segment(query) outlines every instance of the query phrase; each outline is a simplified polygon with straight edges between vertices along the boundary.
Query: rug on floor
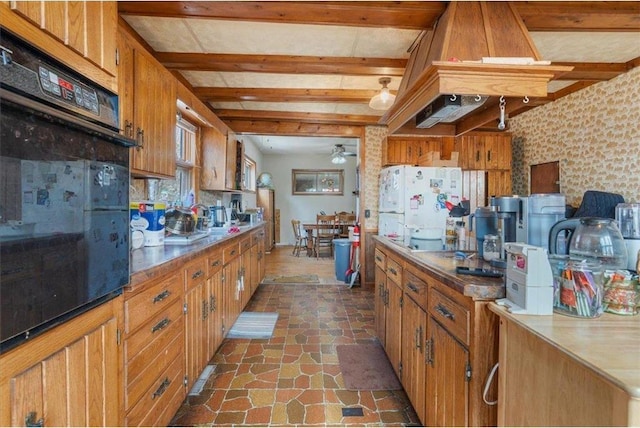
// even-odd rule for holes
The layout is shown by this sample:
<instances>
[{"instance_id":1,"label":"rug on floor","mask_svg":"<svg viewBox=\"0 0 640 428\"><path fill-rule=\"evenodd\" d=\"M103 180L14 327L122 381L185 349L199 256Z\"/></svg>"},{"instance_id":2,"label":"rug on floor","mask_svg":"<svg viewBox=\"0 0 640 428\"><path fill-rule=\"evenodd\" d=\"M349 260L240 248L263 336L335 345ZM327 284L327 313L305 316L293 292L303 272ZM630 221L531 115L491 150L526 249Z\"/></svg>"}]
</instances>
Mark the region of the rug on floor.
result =
<instances>
[{"instance_id":1,"label":"rug on floor","mask_svg":"<svg viewBox=\"0 0 640 428\"><path fill-rule=\"evenodd\" d=\"M232 327L227 336L227 338L257 339L267 339L271 338L278 318L278 313L274 312L242 312Z\"/></svg>"},{"instance_id":2,"label":"rug on floor","mask_svg":"<svg viewBox=\"0 0 640 428\"><path fill-rule=\"evenodd\" d=\"M368 390L372 391L383 390L396 390L401 389L401 384L396 376L383 348L379 342L374 342L367 344L337 345L336 350L341 371L345 383L345 387L349 390Z\"/></svg>"},{"instance_id":3,"label":"rug on floor","mask_svg":"<svg viewBox=\"0 0 640 428\"><path fill-rule=\"evenodd\" d=\"M265 277L262 281L263 284L302 284L309 283L318 284L319 280L318 276L314 274L309 275L303 275L285 276L281 276Z\"/></svg>"}]
</instances>

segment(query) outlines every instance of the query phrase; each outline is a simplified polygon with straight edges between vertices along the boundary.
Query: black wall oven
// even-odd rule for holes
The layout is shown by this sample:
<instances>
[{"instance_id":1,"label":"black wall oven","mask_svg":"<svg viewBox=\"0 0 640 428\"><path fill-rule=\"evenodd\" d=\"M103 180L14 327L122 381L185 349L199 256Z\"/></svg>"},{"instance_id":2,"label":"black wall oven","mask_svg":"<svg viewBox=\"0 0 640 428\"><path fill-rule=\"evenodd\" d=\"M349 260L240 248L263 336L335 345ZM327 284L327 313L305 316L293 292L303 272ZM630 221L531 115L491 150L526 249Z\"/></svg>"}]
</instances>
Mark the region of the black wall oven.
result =
<instances>
[{"instance_id":1,"label":"black wall oven","mask_svg":"<svg viewBox=\"0 0 640 428\"><path fill-rule=\"evenodd\" d=\"M23 41L0 28L0 236L0 351L4 351L60 323L118 295L129 281L129 148L134 142L118 134L118 100L116 95L96 85Z\"/></svg>"}]
</instances>

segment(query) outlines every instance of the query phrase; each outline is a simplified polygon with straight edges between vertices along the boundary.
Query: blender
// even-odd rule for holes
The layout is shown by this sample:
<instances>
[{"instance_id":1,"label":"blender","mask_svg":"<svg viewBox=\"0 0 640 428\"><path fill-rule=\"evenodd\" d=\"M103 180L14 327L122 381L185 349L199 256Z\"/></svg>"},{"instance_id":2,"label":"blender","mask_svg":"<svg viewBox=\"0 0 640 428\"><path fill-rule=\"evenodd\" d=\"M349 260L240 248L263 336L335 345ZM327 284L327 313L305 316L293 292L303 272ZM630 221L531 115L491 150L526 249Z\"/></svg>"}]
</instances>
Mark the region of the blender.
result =
<instances>
[{"instance_id":1,"label":"blender","mask_svg":"<svg viewBox=\"0 0 640 428\"><path fill-rule=\"evenodd\" d=\"M615 218L617 222L627 250L627 269L637 271L637 263L640 257L640 203L619 203L615 209Z\"/></svg>"}]
</instances>

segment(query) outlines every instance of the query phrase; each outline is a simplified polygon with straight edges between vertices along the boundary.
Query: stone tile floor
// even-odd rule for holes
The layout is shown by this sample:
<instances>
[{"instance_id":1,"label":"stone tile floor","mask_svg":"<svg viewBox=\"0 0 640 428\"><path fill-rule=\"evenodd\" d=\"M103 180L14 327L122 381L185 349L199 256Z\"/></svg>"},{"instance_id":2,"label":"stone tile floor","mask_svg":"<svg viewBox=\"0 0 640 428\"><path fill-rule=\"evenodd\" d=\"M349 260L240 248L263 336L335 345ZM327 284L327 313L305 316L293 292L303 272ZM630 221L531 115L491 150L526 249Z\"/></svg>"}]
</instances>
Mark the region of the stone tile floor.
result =
<instances>
[{"instance_id":1,"label":"stone tile floor","mask_svg":"<svg viewBox=\"0 0 640 428\"><path fill-rule=\"evenodd\" d=\"M336 345L375 341L373 291L362 287L350 289L343 283L337 283L334 276L333 283L294 285L261 284L245 310L280 313L271 339L226 339L212 360L216 367L200 395L187 397L172 421L171 426L346 426L397 426L420 425L404 391L350 391L345 389L336 352ZM364 416L343 416L343 408L361 408Z\"/></svg>"}]
</instances>

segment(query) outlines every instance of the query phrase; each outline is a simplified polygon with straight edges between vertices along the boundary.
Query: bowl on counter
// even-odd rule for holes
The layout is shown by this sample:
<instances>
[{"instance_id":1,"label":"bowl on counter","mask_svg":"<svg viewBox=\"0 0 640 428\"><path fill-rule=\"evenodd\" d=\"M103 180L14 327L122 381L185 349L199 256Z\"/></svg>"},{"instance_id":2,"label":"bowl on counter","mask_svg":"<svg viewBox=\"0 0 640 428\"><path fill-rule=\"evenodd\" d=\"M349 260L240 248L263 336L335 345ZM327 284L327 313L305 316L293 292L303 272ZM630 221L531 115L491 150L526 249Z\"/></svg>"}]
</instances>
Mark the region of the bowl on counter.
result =
<instances>
[{"instance_id":1,"label":"bowl on counter","mask_svg":"<svg viewBox=\"0 0 640 428\"><path fill-rule=\"evenodd\" d=\"M188 235L194 233L196 228L196 218L193 212L187 209L177 208L169 210L165 213L165 230L170 233L178 235Z\"/></svg>"}]
</instances>

